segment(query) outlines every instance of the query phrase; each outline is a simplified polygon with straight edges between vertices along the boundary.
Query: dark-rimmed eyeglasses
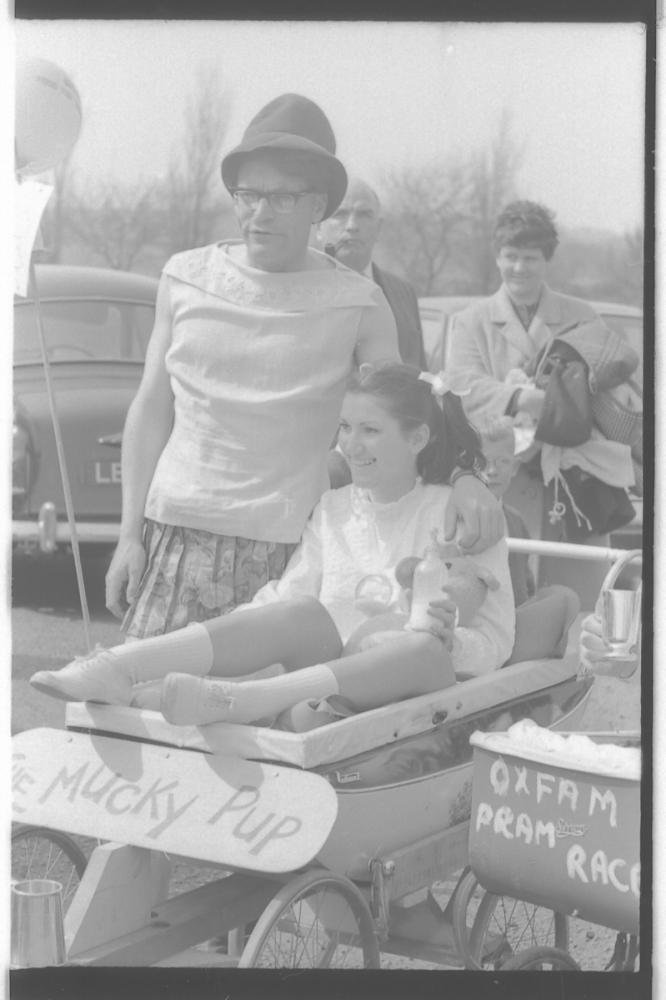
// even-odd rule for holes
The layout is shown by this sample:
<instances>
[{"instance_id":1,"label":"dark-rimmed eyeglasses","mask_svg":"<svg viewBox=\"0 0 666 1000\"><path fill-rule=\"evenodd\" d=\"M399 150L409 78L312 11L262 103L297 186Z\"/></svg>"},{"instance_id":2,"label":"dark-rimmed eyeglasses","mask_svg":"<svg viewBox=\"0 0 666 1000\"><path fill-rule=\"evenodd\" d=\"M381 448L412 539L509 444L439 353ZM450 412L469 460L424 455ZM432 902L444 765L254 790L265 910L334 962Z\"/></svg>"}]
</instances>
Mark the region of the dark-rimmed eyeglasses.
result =
<instances>
[{"instance_id":1,"label":"dark-rimmed eyeglasses","mask_svg":"<svg viewBox=\"0 0 666 1000\"><path fill-rule=\"evenodd\" d=\"M296 192L275 190L276 191L265 191L243 188L237 188L231 192L234 203L244 209L255 210L262 199L266 199L271 208L278 214L288 214L293 212L299 199L306 195L314 193L311 189Z\"/></svg>"}]
</instances>

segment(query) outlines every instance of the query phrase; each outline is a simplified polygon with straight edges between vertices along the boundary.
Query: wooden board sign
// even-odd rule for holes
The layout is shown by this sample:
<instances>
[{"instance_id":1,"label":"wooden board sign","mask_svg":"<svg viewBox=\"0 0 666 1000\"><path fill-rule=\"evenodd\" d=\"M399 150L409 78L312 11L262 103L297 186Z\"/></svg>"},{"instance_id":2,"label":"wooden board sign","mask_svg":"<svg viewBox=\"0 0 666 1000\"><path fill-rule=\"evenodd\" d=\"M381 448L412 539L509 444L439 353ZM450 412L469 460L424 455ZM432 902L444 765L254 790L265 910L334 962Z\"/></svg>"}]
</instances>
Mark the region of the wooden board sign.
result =
<instances>
[{"instance_id":1,"label":"wooden board sign","mask_svg":"<svg viewBox=\"0 0 666 1000\"><path fill-rule=\"evenodd\" d=\"M50 729L34 729L13 737L13 820L78 834L201 859L233 868L276 873L297 870L315 857L328 837L337 813L337 797L329 783L318 775L283 766L245 761L236 757L209 754L118 739Z\"/></svg>"}]
</instances>

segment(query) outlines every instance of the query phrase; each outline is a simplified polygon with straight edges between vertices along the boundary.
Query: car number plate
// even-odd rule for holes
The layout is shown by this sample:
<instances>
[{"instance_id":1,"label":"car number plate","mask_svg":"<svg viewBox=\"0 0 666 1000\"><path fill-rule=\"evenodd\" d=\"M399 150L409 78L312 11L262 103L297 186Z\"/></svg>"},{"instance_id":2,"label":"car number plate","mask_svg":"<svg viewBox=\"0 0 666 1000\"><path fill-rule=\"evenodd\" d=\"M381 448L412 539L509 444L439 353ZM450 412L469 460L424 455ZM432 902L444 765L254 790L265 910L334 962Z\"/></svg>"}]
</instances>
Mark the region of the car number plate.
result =
<instances>
[{"instance_id":1,"label":"car number plate","mask_svg":"<svg viewBox=\"0 0 666 1000\"><path fill-rule=\"evenodd\" d=\"M121 481L121 464L120 460L113 461L109 460L99 460L91 463L89 467L89 473L86 478L95 485L120 485Z\"/></svg>"}]
</instances>

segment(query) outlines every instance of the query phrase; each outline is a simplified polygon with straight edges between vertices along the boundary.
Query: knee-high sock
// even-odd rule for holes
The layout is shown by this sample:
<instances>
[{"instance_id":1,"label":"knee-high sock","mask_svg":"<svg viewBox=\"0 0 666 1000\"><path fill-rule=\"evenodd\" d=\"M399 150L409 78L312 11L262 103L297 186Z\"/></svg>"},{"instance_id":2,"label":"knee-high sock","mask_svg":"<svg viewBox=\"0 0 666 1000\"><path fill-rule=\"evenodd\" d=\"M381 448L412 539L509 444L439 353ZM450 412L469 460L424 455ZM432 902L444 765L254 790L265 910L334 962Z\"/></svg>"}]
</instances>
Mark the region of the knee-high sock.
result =
<instances>
[{"instance_id":1,"label":"knee-high sock","mask_svg":"<svg viewBox=\"0 0 666 1000\"><path fill-rule=\"evenodd\" d=\"M162 689L161 709L166 719L175 724L195 724L202 725L221 721L245 723L276 714L299 701L311 698L323 698L338 693L338 683L329 665L316 665L264 680L236 682L215 678L198 678L183 674L173 674L165 679Z\"/></svg>"},{"instance_id":2,"label":"knee-high sock","mask_svg":"<svg viewBox=\"0 0 666 1000\"><path fill-rule=\"evenodd\" d=\"M208 630L204 623L192 623L184 628L162 635L113 647L111 651L117 664L130 678L133 684L162 679L168 674L179 671L191 673L200 677L208 674L213 664L214 653Z\"/></svg>"}]
</instances>

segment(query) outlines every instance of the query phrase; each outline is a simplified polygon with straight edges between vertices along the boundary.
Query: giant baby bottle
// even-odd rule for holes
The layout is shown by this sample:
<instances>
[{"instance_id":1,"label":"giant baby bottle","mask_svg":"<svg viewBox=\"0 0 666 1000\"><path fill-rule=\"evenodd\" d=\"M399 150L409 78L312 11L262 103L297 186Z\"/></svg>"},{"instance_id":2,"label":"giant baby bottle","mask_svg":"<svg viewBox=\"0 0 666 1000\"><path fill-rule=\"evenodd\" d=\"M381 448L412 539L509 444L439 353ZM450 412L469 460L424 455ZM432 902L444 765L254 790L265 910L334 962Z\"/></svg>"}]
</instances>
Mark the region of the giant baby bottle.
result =
<instances>
[{"instance_id":1,"label":"giant baby bottle","mask_svg":"<svg viewBox=\"0 0 666 1000\"><path fill-rule=\"evenodd\" d=\"M409 629L430 631L434 622L433 618L428 612L428 608L432 600L442 596L442 587L448 576L447 566L442 557L436 529L432 533L432 542L426 551L425 558L416 566L413 577L411 613L407 625Z\"/></svg>"}]
</instances>

